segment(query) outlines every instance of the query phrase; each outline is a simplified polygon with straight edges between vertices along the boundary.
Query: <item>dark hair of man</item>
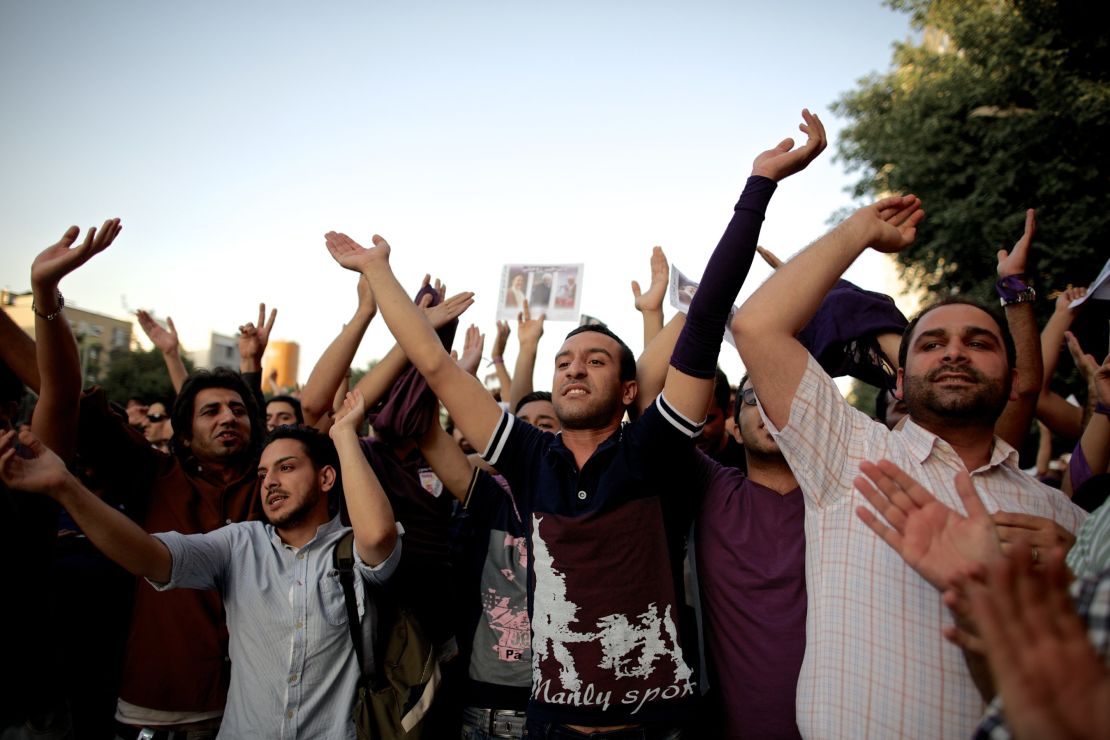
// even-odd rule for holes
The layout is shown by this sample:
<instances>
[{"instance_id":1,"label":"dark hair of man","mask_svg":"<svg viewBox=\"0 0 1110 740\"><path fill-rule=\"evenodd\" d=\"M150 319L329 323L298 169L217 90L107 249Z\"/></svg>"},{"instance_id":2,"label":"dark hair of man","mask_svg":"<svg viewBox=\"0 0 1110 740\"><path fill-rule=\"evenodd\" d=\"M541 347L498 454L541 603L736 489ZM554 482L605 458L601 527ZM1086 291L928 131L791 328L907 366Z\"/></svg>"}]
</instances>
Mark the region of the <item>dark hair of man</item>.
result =
<instances>
[{"instance_id":1,"label":"dark hair of man","mask_svg":"<svg viewBox=\"0 0 1110 740\"><path fill-rule=\"evenodd\" d=\"M743 405L743 391L745 384L749 381L750 375L749 373L745 372L736 387L736 395L733 413L733 419L736 424L739 425L740 412L741 412Z\"/></svg>"},{"instance_id":2,"label":"dark hair of man","mask_svg":"<svg viewBox=\"0 0 1110 740\"><path fill-rule=\"evenodd\" d=\"M1013 369L1016 365L1016 348L1005 319L994 309L972 300L954 296L939 301L925 308L914 317L906 327L903 333L899 349L899 367L904 368L907 360L910 341L919 322L923 317L932 311L939 308L952 305L964 305L974 307L988 314L997 325L1004 345L1009 367Z\"/></svg>"},{"instance_id":3,"label":"dark hair of man","mask_svg":"<svg viewBox=\"0 0 1110 740\"><path fill-rule=\"evenodd\" d=\"M190 454L189 448L182 441L192 434L195 400L200 391L211 388L224 388L238 393L247 410L250 421L251 431L249 450L252 455L257 455L260 450L265 428L264 420L260 415L254 395L238 373L227 369L218 367L212 370L204 369L196 370L186 379L176 397L171 414L171 422L173 430L173 450L181 460Z\"/></svg>"},{"instance_id":4,"label":"dark hair of man","mask_svg":"<svg viewBox=\"0 0 1110 740\"><path fill-rule=\"evenodd\" d=\"M722 415L726 415L729 411L731 391L728 378L718 365L715 372L715 378L713 390L713 397L716 404Z\"/></svg>"},{"instance_id":5,"label":"dark hair of man","mask_svg":"<svg viewBox=\"0 0 1110 740\"><path fill-rule=\"evenodd\" d=\"M279 402L289 404L294 411L297 425L304 424L304 417L299 399L288 395L280 395L272 397L267 400L267 409L270 403Z\"/></svg>"},{"instance_id":6,"label":"dark hair of man","mask_svg":"<svg viewBox=\"0 0 1110 740\"><path fill-rule=\"evenodd\" d=\"M630 348L613 332L604 324L590 324L577 327L567 334L565 339L569 339L574 336L586 332L594 332L602 334L616 341L620 348L619 381L624 382L636 379L636 362L635 357Z\"/></svg>"},{"instance_id":7,"label":"dark hair of man","mask_svg":"<svg viewBox=\"0 0 1110 740\"><path fill-rule=\"evenodd\" d=\"M534 391L525 395L519 400L513 413L517 415L523 407L529 403L540 401L552 402L552 393L545 391Z\"/></svg>"}]
</instances>

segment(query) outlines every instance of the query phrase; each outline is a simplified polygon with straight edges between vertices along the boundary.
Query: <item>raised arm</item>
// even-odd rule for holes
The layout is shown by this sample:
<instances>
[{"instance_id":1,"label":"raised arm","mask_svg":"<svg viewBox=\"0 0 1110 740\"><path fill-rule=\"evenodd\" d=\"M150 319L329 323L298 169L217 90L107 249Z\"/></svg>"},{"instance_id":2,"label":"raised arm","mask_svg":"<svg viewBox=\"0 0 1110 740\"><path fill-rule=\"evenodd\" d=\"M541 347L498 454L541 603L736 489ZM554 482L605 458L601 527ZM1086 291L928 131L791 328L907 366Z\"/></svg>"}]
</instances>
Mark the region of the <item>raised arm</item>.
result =
<instances>
[{"instance_id":1,"label":"raised arm","mask_svg":"<svg viewBox=\"0 0 1110 740\"><path fill-rule=\"evenodd\" d=\"M18 448L15 430L0 435L0 478L10 489L49 496L66 509L88 539L106 556L134 574L162 583L170 581L172 559L167 548L120 512L102 501L68 471L63 460L32 433L25 430L19 433Z\"/></svg>"},{"instance_id":2,"label":"raised arm","mask_svg":"<svg viewBox=\"0 0 1110 740\"><path fill-rule=\"evenodd\" d=\"M262 373L262 359L269 340L270 333L276 319L277 309L272 309L268 319L266 318L265 303L260 303L257 324L249 322L239 327L240 373Z\"/></svg>"},{"instance_id":3,"label":"raised arm","mask_svg":"<svg viewBox=\"0 0 1110 740\"><path fill-rule=\"evenodd\" d=\"M172 317L166 316L167 329L158 324L147 311L141 309L135 312L141 328L152 343L162 354L174 391L178 393L189 375L180 354L180 348L178 336Z\"/></svg>"},{"instance_id":4,"label":"raised arm","mask_svg":"<svg viewBox=\"0 0 1110 740\"><path fill-rule=\"evenodd\" d=\"M460 503L465 502L473 474L474 466L455 440L448 434L439 423L431 423L418 442L421 453L443 485Z\"/></svg>"},{"instance_id":5,"label":"raised arm","mask_svg":"<svg viewBox=\"0 0 1110 740\"><path fill-rule=\"evenodd\" d=\"M497 375L502 400L507 402L511 391L512 379L505 365L504 355L508 340L511 333L511 328L508 322L499 320L497 324L497 331L491 351L491 359Z\"/></svg>"},{"instance_id":6,"label":"raised arm","mask_svg":"<svg viewBox=\"0 0 1110 740\"><path fill-rule=\"evenodd\" d=\"M634 298L634 307L641 313L643 322L643 345L645 350L656 335L662 330L664 325L663 304L667 289L669 277L669 265L661 247L654 246L650 261L651 278L648 290L642 293L639 281L632 280L631 285Z\"/></svg>"},{"instance_id":7,"label":"raised arm","mask_svg":"<svg viewBox=\"0 0 1110 740\"><path fill-rule=\"evenodd\" d=\"M340 463L344 494L354 534L354 545L361 560L367 565L375 566L381 563L392 553L397 541L397 535L393 511L384 490L369 464L359 444L357 429L365 414L366 406L362 395L357 390L348 394L329 432L337 451Z\"/></svg>"},{"instance_id":8,"label":"raised arm","mask_svg":"<svg viewBox=\"0 0 1110 740\"><path fill-rule=\"evenodd\" d=\"M865 249L870 247L883 252L897 252L913 243L917 226L924 216L919 199L912 195L891 197L860 209L842 223L777 269L748 299L736 314L731 327L740 354L758 394L763 410L777 427L784 428L789 418L791 403L807 364L808 352L795 337L814 315L825 296L840 276Z\"/></svg>"},{"instance_id":9,"label":"raised arm","mask_svg":"<svg viewBox=\"0 0 1110 740\"><path fill-rule=\"evenodd\" d=\"M999 250L997 270L1000 294L1006 301L1004 310L1008 326L1016 347L1017 376L1013 389L1016 398L1009 402L995 425L995 434L1018 450L1023 446L1036 410L1043 377L1043 364L1035 314L1032 303L1027 301L1013 302L1010 296L1013 289L1024 285L1030 247L1035 230L1035 210L1027 209L1024 232L1011 251Z\"/></svg>"},{"instance_id":10,"label":"raised arm","mask_svg":"<svg viewBox=\"0 0 1110 740\"><path fill-rule=\"evenodd\" d=\"M697 291L692 300L686 321L673 354L664 389L668 404L684 416L697 422L704 419L712 391L718 354L729 311L747 275L756 252L758 238L767 205L779 181L805 168L826 146L825 132L820 120L806 109L802 111L804 121L799 127L807 136L807 142L796 150L791 138L785 139L776 147L757 155L752 171L730 222L707 264Z\"/></svg>"},{"instance_id":11,"label":"raised arm","mask_svg":"<svg viewBox=\"0 0 1110 740\"><path fill-rule=\"evenodd\" d=\"M1067 288L1057 297L1054 314L1049 318L1041 334L1041 346L1043 361L1043 373L1042 388L1038 399L1036 412L1039 420L1055 433L1071 440L1078 439L1082 433L1083 409L1073 405L1051 389L1051 381L1057 369L1061 349L1065 341L1065 333L1070 327L1079 309L1073 310L1070 303L1087 294L1086 288Z\"/></svg>"},{"instance_id":12,"label":"raised arm","mask_svg":"<svg viewBox=\"0 0 1110 740\"><path fill-rule=\"evenodd\" d=\"M480 450L488 444L502 416L502 409L476 378L458 366L443 348L438 336L421 311L408 297L393 273L389 263L390 246L383 238L374 235L374 248L365 249L343 234L331 232L325 236L328 249L339 263L366 276L375 295L384 320L413 365L419 370L435 393L443 402L466 437Z\"/></svg>"},{"instance_id":13,"label":"raised arm","mask_svg":"<svg viewBox=\"0 0 1110 740\"><path fill-rule=\"evenodd\" d=\"M360 276L358 280L358 305L352 319L343 326L339 334L329 345L314 367L301 391L301 405L306 424L313 425L332 410L337 391L349 370L355 354L371 321L378 311L373 294L364 278Z\"/></svg>"},{"instance_id":14,"label":"raised arm","mask_svg":"<svg viewBox=\"0 0 1110 740\"><path fill-rule=\"evenodd\" d=\"M508 400L510 412L515 411L517 405L523 397L534 391L534 369L538 351L538 344L544 331L545 314L541 312L536 318L532 318L528 300L524 299L522 307L522 311L518 313L517 333L519 348L512 378Z\"/></svg>"},{"instance_id":15,"label":"raised arm","mask_svg":"<svg viewBox=\"0 0 1110 740\"><path fill-rule=\"evenodd\" d=\"M638 391L635 403L638 412L642 414L651 404L662 390L670 367L669 362L686 319L686 314L677 311L669 322L653 337L637 360L637 379Z\"/></svg>"},{"instance_id":16,"label":"raised arm","mask_svg":"<svg viewBox=\"0 0 1110 740\"><path fill-rule=\"evenodd\" d=\"M41 441L65 459L69 459L75 452L78 408L83 383L76 341L62 310L63 302L59 286L61 279L111 244L122 228L118 218L105 221L100 229L90 228L82 244L73 247L81 231L75 226L70 227L58 242L40 253L32 263L31 276L35 321L37 366L40 378L40 395L32 419L32 429Z\"/></svg>"},{"instance_id":17,"label":"raised arm","mask_svg":"<svg viewBox=\"0 0 1110 740\"><path fill-rule=\"evenodd\" d=\"M1069 331L1066 335L1068 346L1075 361L1088 381L1091 395L1095 397L1095 410L1081 436L1079 445L1093 476L1106 473L1110 467L1110 408L1110 353L1100 365L1093 356L1084 353L1075 336Z\"/></svg>"}]
</instances>

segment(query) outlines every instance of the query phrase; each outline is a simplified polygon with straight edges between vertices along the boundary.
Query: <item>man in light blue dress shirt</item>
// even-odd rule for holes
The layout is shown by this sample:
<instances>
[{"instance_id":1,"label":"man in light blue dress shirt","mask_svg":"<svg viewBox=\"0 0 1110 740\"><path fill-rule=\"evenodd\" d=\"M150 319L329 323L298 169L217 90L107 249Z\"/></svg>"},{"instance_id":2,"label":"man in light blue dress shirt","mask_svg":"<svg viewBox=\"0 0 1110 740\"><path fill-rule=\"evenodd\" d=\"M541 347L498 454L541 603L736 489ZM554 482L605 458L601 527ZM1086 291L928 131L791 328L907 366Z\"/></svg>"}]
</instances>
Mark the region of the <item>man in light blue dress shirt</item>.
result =
<instances>
[{"instance_id":1,"label":"man in light blue dress shirt","mask_svg":"<svg viewBox=\"0 0 1110 740\"><path fill-rule=\"evenodd\" d=\"M150 535L91 493L69 472L59 458L28 432L0 435L0 477L13 489L47 494L65 507L98 549L136 575L146 577L157 589L188 588L220 590L227 613L232 667L230 692L219 738L263 738L356 737L351 712L360 671L351 643L343 591L331 558L334 544L350 530L329 515L328 492L337 489L340 471L354 534L355 588L364 637L373 634L373 607L367 599L366 583L383 584L397 567L401 548L390 504L358 445L356 428L365 410L361 393L350 393L330 433L331 439L304 427L280 427L270 437L259 462L263 508L269 522L238 522L205 534L184 535L174 532ZM372 665L371 639L364 640L367 665Z\"/></svg>"}]
</instances>

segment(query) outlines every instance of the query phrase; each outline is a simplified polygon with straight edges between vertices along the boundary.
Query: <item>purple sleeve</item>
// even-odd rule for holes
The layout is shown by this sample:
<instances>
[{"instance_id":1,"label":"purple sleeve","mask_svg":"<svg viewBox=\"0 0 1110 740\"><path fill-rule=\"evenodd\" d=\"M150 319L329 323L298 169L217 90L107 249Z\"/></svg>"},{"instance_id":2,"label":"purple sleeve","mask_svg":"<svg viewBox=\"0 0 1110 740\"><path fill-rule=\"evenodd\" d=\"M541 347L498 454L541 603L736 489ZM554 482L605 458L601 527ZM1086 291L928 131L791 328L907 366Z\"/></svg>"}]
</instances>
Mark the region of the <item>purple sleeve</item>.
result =
<instances>
[{"instance_id":1,"label":"purple sleeve","mask_svg":"<svg viewBox=\"0 0 1110 740\"><path fill-rule=\"evenodd\" d=\"M758 237L767 205L777 186L776 181L760 176L752 176L748 180L730 222L707 264L700 284L692 299L687 318L671 358L671 365L690 376L705 379L713 379L722 337L729 311L748 273L755 254Z\"/></svg>"},{"instance_id":2,"label":"purple sleeve","mask_svg":"<svg viewBox=\"0 0 1110 740\"><path fill-rule=\"evenodd\" d=\"M1081 486L1093 477L1093 472L1086 458L1082 448L1081 442L1077 442L1069 463L1068 468L1073 492L1078 491Z\"/></svg>"}]
</instances>

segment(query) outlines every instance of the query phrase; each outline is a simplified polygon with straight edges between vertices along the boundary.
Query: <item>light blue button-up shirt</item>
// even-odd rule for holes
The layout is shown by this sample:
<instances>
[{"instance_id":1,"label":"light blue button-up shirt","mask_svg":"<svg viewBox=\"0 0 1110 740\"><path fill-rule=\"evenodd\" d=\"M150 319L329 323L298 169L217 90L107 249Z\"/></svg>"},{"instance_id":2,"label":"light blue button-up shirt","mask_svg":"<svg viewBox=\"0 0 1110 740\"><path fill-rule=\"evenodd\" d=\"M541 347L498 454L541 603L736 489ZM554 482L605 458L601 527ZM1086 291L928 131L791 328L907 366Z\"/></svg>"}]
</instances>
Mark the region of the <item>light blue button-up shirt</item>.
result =
<instances>
[{"instance_id":1,"label":"light blue button-up shirt","mask_svg":"<svg viewBox=\"0 0 1110 740\"><path fill-rule=\"evenodd\" d=\"M271 525L256 521L235 523L208 533L185 535L173 532L154 535L167 545L173 560L170 583L151 585L160 590L175 588L216 589L221 591L230 635L231 685L219 737L295 740L299 738L356 738L356 731L350 717L360 672L351 642L343 591L333 561L334 544L350 529L341 525L337 517L319 528L315 537L299 550L283 543ZM373 607L367 619L366 583L382 584L394 573L400 557L400 537L390 557L376 567L366 566L355 553L355 587L368 664L372 662Z\"/></svg>"}]
</instances>

